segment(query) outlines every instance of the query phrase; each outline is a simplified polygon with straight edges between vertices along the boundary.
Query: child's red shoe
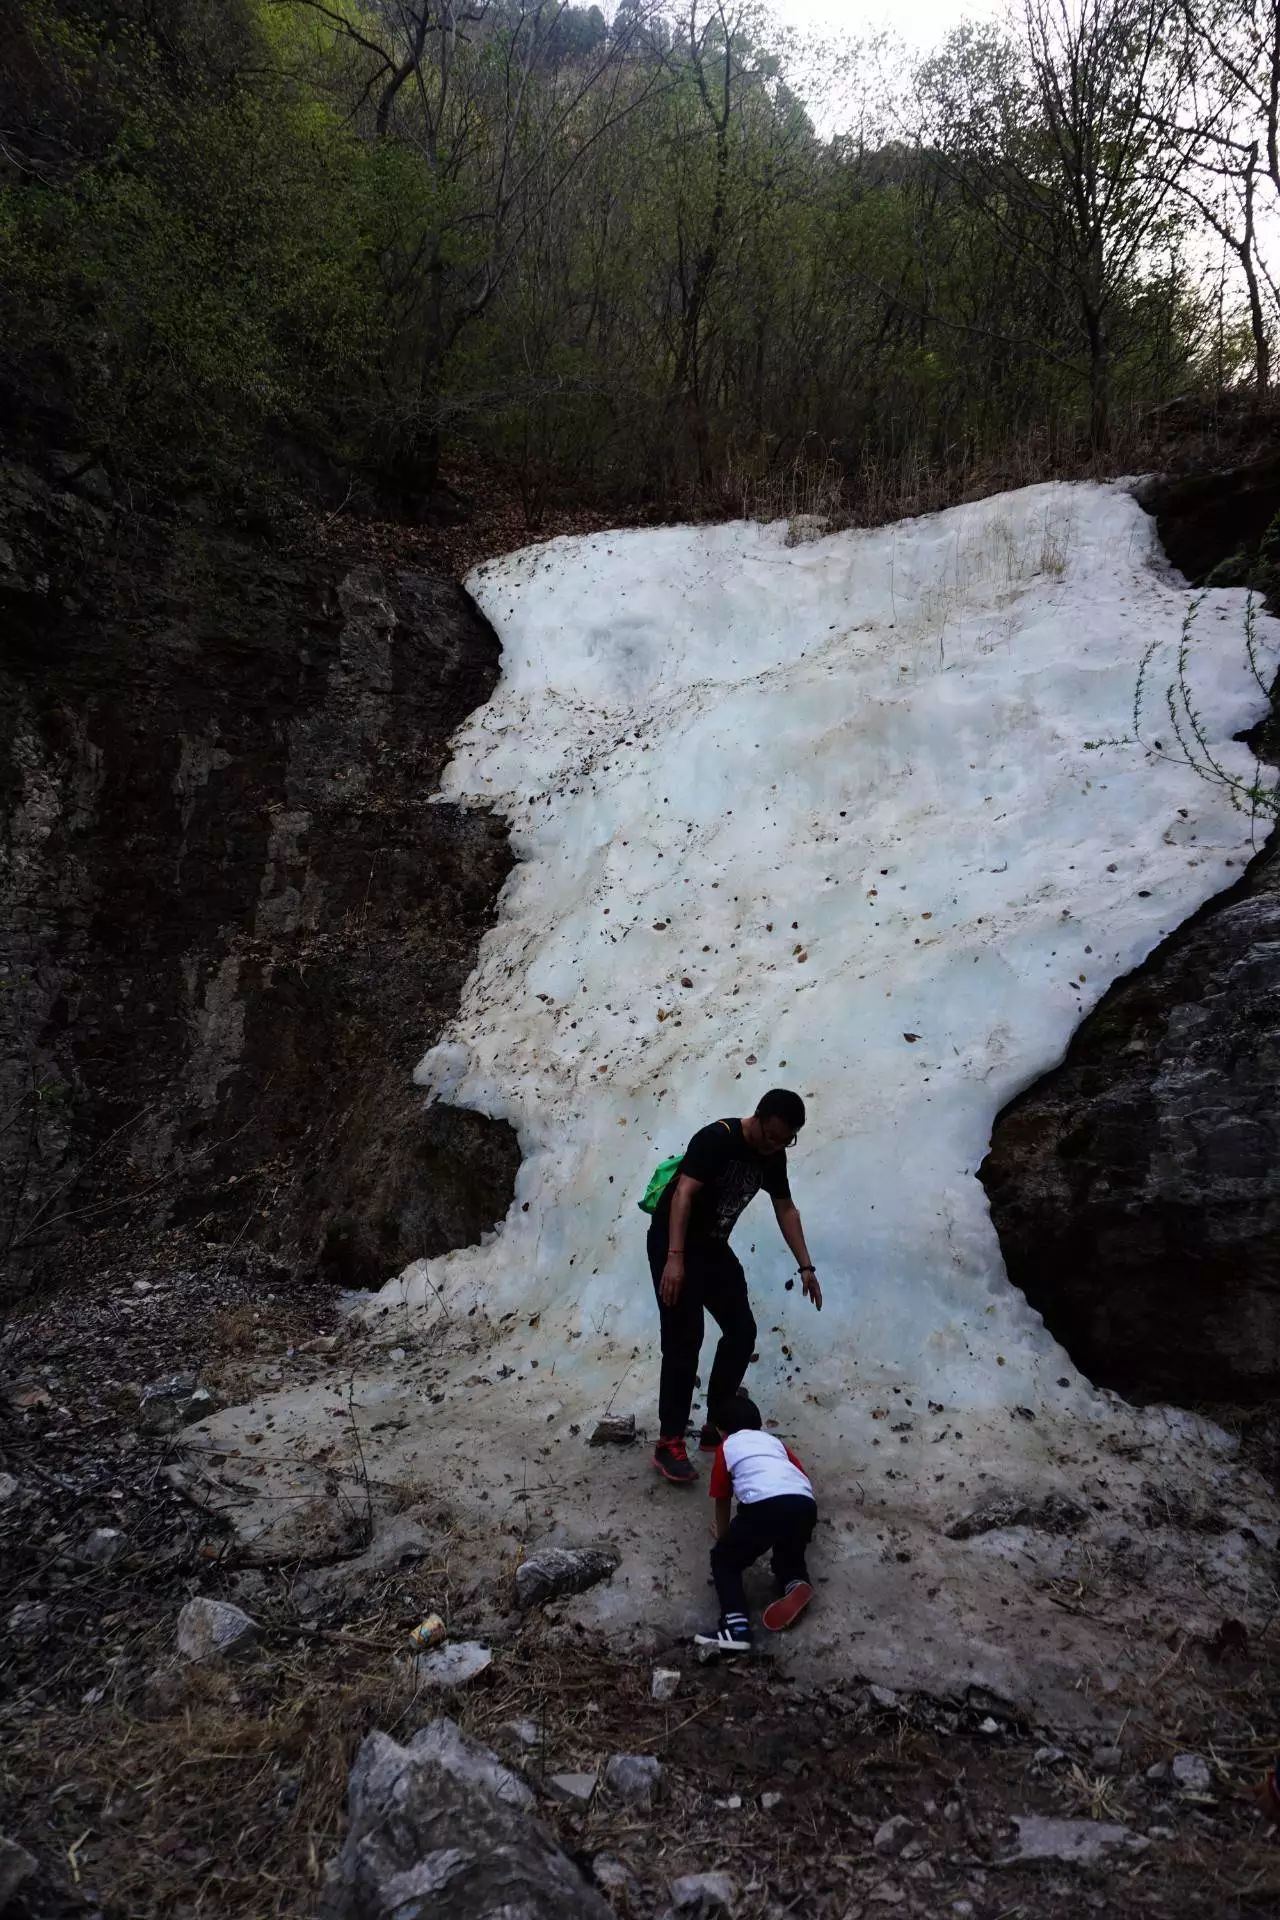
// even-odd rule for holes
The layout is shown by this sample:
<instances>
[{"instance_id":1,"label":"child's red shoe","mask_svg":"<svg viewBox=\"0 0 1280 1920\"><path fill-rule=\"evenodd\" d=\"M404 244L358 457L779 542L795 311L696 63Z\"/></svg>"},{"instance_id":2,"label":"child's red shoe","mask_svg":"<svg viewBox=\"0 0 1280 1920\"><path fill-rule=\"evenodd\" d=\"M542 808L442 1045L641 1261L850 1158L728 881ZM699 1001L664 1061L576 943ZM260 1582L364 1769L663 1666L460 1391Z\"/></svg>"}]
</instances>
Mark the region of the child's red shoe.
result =
<instances>
[{"instance_id":1,"label":"child's red shoe","mask_svg":"<svg viewBox=\"0 0 1280 1920\"><path fill-rule=\"evenodd\" d=\"M772 1632L780 1632L791 1626L813 1598L813 1588L806 1582L800 1580L785 1595L771 1603L762 1613L763 1625Z\"/></svg>"}]
</instances>

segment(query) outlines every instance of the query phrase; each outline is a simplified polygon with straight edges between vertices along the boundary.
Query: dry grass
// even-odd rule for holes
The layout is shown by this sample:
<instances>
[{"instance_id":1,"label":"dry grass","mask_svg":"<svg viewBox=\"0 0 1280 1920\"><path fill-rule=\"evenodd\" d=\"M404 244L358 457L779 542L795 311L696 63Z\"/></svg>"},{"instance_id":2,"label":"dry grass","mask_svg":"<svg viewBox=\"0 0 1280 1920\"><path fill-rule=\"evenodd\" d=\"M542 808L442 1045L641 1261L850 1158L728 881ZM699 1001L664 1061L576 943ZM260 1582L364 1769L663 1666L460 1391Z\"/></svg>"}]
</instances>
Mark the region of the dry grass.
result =
<instances>
[{"instance_id":1,"label":"dry grass","mask_svg":"<svg viewBox=\"0 0 1280 1920\"><path fill-rule=\"evenodd\" d=\"M260 1916L304 1913L311 1909L324 1864L336 1847L349 1761L365 1732L375 1725L392 1726L404 1710L403 1688L392 1681L387 1658L325 1646L278 1658L250 1673L195 1669L159 1675L140 1701L47 1712L32 1726L30 1743L16 1732L6 1743L2 1767L6 1794L23 1813L30 1843L65 1858L73 1884L89 1886L135 1920L172 1913ZM37 1793L45 1813L29 1802Z\"/></svg>"},{"instance_id":2,"label":"dry grass","mask_svg":"<svg viewBox=\"0 0 1280 1920\"><path fill-rule=\"evenodd\" d=\"M211 1316L210 1332L215 1349L222 1354L246 1355L255 1351L258 1344L258 1335L262 1330L260 1314L251 1304L245 1303L238 1306L218 1311Z\"/></svg>"},{"instance_id":3,"label":"dry grass","mask_svg":"<svg viewBox=\"0 0 1280 1920\"><path fill-rule=\"evenodd\" d=\"M659 1706L648 1697L648 1660L623 1659L578 1641L558 1645L535 1623L498 1650L489 1675L446 1707L470 1733L520 1761L531 1775L596 1766L612 1751L648 1752L662 1758L679 1819L656 1819L597 1794L588 1810L545 1806L565 1846L582 1857L604 1851L627 1859L637 1882L620 1913L656 1914L674 1873L715 1867L730 1870L743 1886L743 1920L799 1906L833 1920L897 1868L874 1855L869 1841L883 1818L904 1811L918 1824L936 1871L903 1913L945 1912L997 1850L1007 1814L1039 1803L1041 1810L1137 1825L1153 1816L1131 1762L1122 1780L1097 1776L1083 1759L1032 1785L1026 1739L981 1740L939 1717L899 1717L869 1711L855 1690L801 1703L768 1667L697 1670L675 1701ZM389 1613L355 1622L351 1632L266 1631L264 1649L247 1665L211 1671L159 1664L149 1682L89 1704L48 1709L11 1725L0 1760L0 1782L22 1836L81 1893L134 1920L177 1915L253 1920L314 1914L325 1866L341 1845L347 1768L363 1736L377 1726L404 1740L439 1709L438 1696L416 1694L394 1657L404 1649L404 1622ZM1142 1733L1148 1751L1209 1750L1219 1777L1212 1821L1174 1802L1168 1812L1178 1831L1133 1873L1113 1873L1101 1911L1120 1919L1270 1914L1280 1896L1280 1853L1245 1808L1265 1755L1259 1727L1240 1715L1267 1708L1257 1671L1218 1686L1202 1676L1204 1713L1222 1744L1203 1746L1186 1713L1188 1672L1169 1670L1164 1695L1174 1717ZM1062 1920L1078 1912L1079 1887L1003 1869L1001 1908ZM531 1720L543 1737L531 1753L515 1747L505 1729L515 1719ZM170 1636L153 1631L139 1664L160 1660ZM760 1808L763 1788L783 1791L786 1818Z\"/></svg>"}]
</instances>

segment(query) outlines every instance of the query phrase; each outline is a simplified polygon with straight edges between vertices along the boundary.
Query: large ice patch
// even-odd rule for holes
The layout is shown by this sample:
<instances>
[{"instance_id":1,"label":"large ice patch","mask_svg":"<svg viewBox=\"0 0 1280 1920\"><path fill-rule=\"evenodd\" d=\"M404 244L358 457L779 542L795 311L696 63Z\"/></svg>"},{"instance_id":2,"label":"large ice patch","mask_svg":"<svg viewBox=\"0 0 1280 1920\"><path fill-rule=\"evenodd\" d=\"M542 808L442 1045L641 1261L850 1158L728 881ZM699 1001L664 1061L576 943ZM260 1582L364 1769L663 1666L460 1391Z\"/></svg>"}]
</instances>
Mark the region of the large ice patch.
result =
<instances>
[{"instance_id":1,"label":"large ice patch","mask_svg":"<svg viewBox=\"0 0 1280 1920\"><path fill-rule=\"evenodd\" d=\"M468 582L504 645L500 686L458 736L443 796L485 802L509 820L518 860L455 1023L418 1072L433 1096L511 1120L525 1155L510 1216L485 1246L412 1267L383 1299L538 1322L566 1404L591 1401L638 1348L629 1394L649 1382L657 1322L636 1203L654 1163L710 1118L749 1111L767 1086L794 1086L808 1101L810 1122L792 1159L793 1187L827 1296L820 1318L783 1286L791 1264L762 1198L738 1226L762 1332L753 1385L771 1408L793 1394L843 1417L858 1385L913 1384L954 1406L1077 1405L1085 1388L1005 1275L977 1171L999 1106L1058 1059L1083 1013L1199 903L1231 880L1250 852L1250 821L1181 760L1112 741L1131 732L1135 678L1144 648L1159 643L1147 682L1156 694L1172 676L1189 590L1161 559L1152 522L1122 486L1041 486L901 525L788 546L785 526L686 527L559 540L487 563ZM1192 669L1203 726L1222 764L1248 772L1251 758L1231 737L1262 711L1242 646L1243 593L1212 592L1197 614Z\"/></svg>"}]
</instances>

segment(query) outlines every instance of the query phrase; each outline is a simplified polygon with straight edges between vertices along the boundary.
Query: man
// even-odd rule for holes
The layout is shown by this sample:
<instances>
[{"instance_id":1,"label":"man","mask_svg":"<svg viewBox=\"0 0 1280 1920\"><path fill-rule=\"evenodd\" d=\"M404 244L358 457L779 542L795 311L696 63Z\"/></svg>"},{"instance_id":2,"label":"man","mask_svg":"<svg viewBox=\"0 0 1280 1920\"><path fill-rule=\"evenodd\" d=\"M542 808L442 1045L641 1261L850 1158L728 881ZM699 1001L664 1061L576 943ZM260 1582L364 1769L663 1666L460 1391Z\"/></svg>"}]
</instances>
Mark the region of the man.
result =
<instances>
[{"instance_id":1,"label":"man","mask_svg":"<svg viewBox=\"0 0 1280 1920\"><path fill-rule=\"evenodd\" d=\"M685 1445L704 1330L704 1309L722 1329L706 1393L710 1420L702 1429L700 1445L714 1451L721 1439L713 1415L738 1392L754 1349L757 1328L748 1303L745 1275L728 1242L739 1215L761 1187L769 1194L782 1236L798 1264L804 1294L820 1310L823 1299L788 1182L786 1153L806 1121L804 1103L796 1093L776 1088L765 1094L749 1118L716 1121L693 1135L677 1173L658 1202L648 1234L647 1251L661 1315L660 1435L653 1458L654 1468L675 1485L690 1485L698 1479Z\"/></svg>"}]
</instances>

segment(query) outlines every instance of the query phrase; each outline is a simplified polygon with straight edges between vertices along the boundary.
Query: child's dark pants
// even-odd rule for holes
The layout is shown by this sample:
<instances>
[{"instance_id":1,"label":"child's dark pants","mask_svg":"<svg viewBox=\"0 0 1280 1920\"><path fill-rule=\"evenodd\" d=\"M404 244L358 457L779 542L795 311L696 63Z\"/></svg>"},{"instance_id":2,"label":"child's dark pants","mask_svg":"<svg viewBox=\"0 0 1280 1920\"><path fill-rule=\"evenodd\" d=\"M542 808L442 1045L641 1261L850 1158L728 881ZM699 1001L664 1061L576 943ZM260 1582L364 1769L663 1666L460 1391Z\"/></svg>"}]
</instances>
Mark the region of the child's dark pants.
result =
<instances>
[{"instance_id":1,"label":"child's dark pants","mask_svg":"<svg viewBox=\"0 0 1280 1920\"><path fill-rule=\"evenodd\" d=\"M816 1523L817 1511L815 1500L805 1495L789 1494L738 1506L726 1536L711 1549L711 1568L722 1613L747 1613L742 1574L765 1552L772 1549L772 1570L781 1594L792 1580L808 1581L805 1553Z\"/></svg>"}]
</instances>

